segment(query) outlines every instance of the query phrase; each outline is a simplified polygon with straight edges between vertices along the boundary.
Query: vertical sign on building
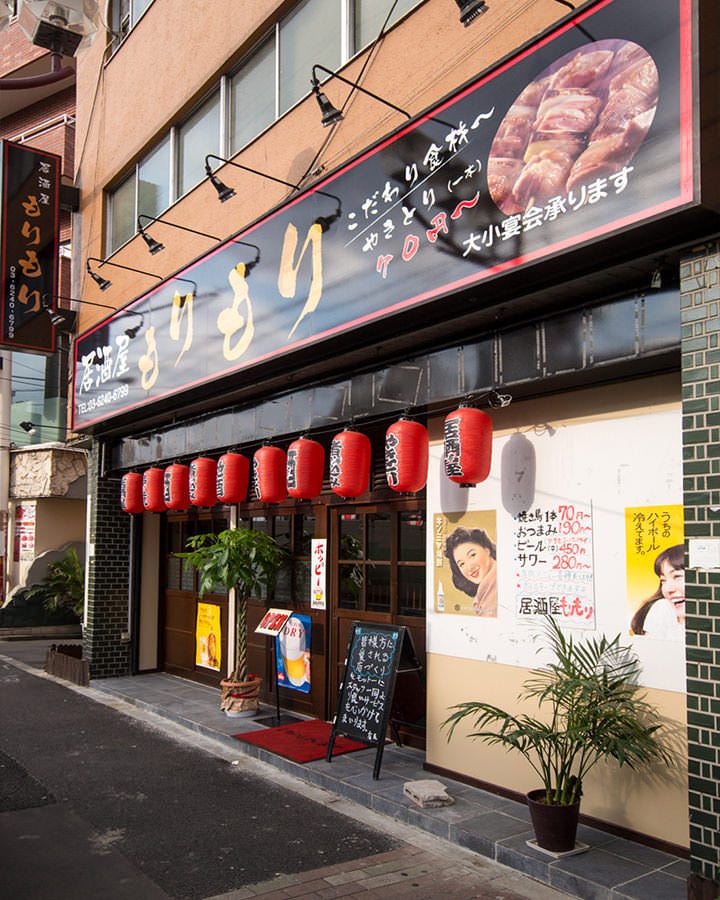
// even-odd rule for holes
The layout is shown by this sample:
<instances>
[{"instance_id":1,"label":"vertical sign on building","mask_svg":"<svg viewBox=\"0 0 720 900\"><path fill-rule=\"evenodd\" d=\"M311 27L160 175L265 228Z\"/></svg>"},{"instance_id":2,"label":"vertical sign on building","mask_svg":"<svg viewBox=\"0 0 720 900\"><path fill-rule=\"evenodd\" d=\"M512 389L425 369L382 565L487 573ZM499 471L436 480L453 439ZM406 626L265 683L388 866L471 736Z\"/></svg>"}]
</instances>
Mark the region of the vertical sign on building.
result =
<instances>
[{"instance_id":1,"label":"vertical sign on building","mask_svg":"<svg viewBox=\"0 0 720 900\"><path fill-rule=\"evenodd\" d=\"M0 318L1 322L0 345L31 352L50 353L55 349L54 329L48 315L43 312L43 305L54 305L54 299L58 294L58 268L60 156L4 140L0 145Z\"/></svg>"},{"instance_id":2,"label":"vertical sign on building","mask_svg":"<svg viewBox=\"0 0 720 900\"><path fill-rule=\"evenodd\" d=\"M311 554L311 592L310 601L312 609L326 610L326 576L327 554L327 539L312 539Z\"/></svg>"}]
</instances>

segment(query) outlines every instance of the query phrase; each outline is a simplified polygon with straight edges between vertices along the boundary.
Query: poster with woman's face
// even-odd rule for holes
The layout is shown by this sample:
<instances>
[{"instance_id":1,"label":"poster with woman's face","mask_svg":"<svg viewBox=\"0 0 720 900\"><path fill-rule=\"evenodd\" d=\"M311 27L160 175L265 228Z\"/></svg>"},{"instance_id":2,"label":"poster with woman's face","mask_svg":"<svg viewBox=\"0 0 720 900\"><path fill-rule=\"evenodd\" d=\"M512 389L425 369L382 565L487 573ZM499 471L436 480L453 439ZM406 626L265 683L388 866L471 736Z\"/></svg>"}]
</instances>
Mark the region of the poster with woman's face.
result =
<instances>
[{"instance_id":1,"label":"poster with woman's face","mask_svg":"<svg viewBox=\"0 0 720 900\"><path fill-rule=\"evenodd\" d=\"M495 509L471 512L438 514L434 516L434 609L436 613L442 613L496 618L498 609L497 580L497 523Z\"/></svg>"},{"instance_id":2,"label":"poster with woman's face","mask_svg":"<svg viewBox=\"0 0 720 900\"><path fill-rule=\"evenodd\" d=\"M216 671L220 671L221 663L221 639L220 608L216 604L198 603L197 608L196 635L196 665Z\"/></svg>"},{"instance_id":3,"label":"poster with woman's face","mask_svg":"<svg viewBox=\"0 0 720 900\"><path fill-rule=\"evenodd\" d=\"M685 615L685 570L683 505L670 504L665 506L635 507L625 509L627 576L627 597L630 634L656 639L684 641Z\"/></svg>"}]
</instances>

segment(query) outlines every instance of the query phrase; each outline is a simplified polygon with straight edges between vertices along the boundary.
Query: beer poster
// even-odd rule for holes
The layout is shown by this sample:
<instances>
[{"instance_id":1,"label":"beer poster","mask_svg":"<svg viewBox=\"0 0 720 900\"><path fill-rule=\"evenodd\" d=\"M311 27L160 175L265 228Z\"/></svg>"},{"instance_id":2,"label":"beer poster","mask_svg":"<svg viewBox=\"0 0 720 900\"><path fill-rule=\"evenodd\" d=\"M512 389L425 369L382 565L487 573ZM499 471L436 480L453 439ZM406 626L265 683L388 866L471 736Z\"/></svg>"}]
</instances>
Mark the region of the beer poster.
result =
<instances>
[{"instance_id":1,"label":"beer poster","mask_svg":"<svg viewBox=\"0 0 720 900\"><path fill-rule=\"evenodd\" d=\"M196 637L196 665L216 671L220 671L221 663L221 639L220 608L217 604L198 603L197 608Z\"/></svg>"},{"instance_id":2,"label":"beer poster","mask_svg":"<svg viewBox=\"0 0 720 900\"><path fill-rule=\"evenodd\" d=\"M293 614L288 620L280 635L276 639L277 682L279 686L305 693L310 693L311 669L311 620L309 616L300 614Z\"/></svg>"}]
</instances>

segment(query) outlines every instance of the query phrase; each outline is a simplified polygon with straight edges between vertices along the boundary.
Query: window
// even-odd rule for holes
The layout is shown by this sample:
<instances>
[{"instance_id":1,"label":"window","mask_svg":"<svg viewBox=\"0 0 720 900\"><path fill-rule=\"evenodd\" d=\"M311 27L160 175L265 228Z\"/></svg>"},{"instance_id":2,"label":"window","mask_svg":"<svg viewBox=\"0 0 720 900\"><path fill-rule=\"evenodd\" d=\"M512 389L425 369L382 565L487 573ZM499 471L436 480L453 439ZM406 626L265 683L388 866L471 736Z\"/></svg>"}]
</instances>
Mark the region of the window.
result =
<instances>
[{"instance_id":1,"label":"window","mask_svg":"<svg viewBox=\"0 0 720 900\"><path fill-rule=\"evenodd\" d=\"M110 20L111 24L113 49L117 48L153 0L115 0L112 5Z\"/></svg>"},{"instance_id":2,"label":"window","mask_svg":"<svg viewBox=\"0 0 720 900\"><path fill-rule=\"evenodd\" d=\"M248 524L255 530L262 530L273 537L284 554L283 562L277 576L272 595L272 601L275 605L293 608L301 608L310 604L311 562L311 543L315 529L315 515L294 511L289 513L253 517Z\"/></svg>"},{"instance_id":3,"label":"window","mask_svg":"<svg viewBox=\"0 0 720 900\"><path fill-rule=\"evenodd\" d=\"M137 229L137 217L141 214L157 216L172 203L171 190L171 141L169 135L161 143L139 162L130 175L111 193L109 198L108 235L108 248L111 253L133 236Z\"/></svg>"},{"instance_id":4,"label":"window","mask_svg":"<svg viewBox=\"0 0 720 900\"><path fill-rule=\"evenodd\" d=\"M393 0L303 0L271 28L261 43L254 48L231 76L223 78L212 95L185 120L172 127L135 167L132 173L109 196L107 248L111 254L136 233L137 214L158 216L180 197L198 184L204 176L204 159L209 154L227 157L235 154L309 93L313 63L317 63L334 70L378 37ZM113 30L121 42L149 6L152 0L115 0L112 9ZM393 24L417 4L418 0L398 0L389 23Z\"/></svg>"},{"instance_id":5,"label":"window","mask_svg":"<svg viewBox=\"0 0 720 900\"><path fill-rule=\"evenodd\" d=\"M279 24L279 102L280 114L284 114L310 90L311 71L313 63L321 63L328 68L334 69L341 64L341 4L334 0L305 0Z\"/></svg>"},{"instance_id":6,"label":"window","mask_svg":"<svg viewBox=\"0 0 720 900\"><path fill-rule=\"evenodd\" d=\"M171 143L169 135L161 144L138 164L137 213L152 216L156 216L170 205L170 175L171 171L170 160Z\"/></svg>"},{"instance_id":7,"label":"window","mask_svg":"<svg viewBox=\"0 0 720 900\"><path fill-rule=\"evenodd\" d=\"M361 610L402 616L421 617L425 615L425 517L422 509L400 511L393 510L369 512L338 513L338 606L342 609Z\"/></svg>"},{"instance_id":8,"label":"window","mask_svg":"<svg viewBox=\"0 0 720 900\"><path fill-rule=\"evenodd\" d=\"M178 151L177 192L180 197L201 181L204 176L204 161L207 154L221 155L220 150L220 96L219 91L195 112L178 130Z\"/></svg>"},{"instance_id":9,"label":"window","mask_svg":"<svg viewBox=\"0 0 720 900\"><path fill-rule=\"evenodd\" d=\"M136 229L136 177L134 172L111 194L111 201L109 221L111 238L110 243L111 250L114 250L132 237Z\"/></svg>"},{"instance_id":10,"label":"window","mask_svg":"<svg viewBox=\"0 0 720 900\"><path fill-rule=\"evenodd\" d=\"M275 86L275 51L274 42L271 38L265 42L231 80L230 85L230 153L234 154L271 124L276 119Z\"/></svg>"},{"instance_id":11,"label":"window","mask_svg":"<svg viewBox=\"0 0 720 900\"><path fill-rule=\"evenodd\" d=\"M368 45L378 37L387 17L389 9L392 4L389 0L354 0L354 16L353 45L356 52ZM387 25L392 25L417 4L418 0L399 0Z\"/></svg>"}]
</instances>

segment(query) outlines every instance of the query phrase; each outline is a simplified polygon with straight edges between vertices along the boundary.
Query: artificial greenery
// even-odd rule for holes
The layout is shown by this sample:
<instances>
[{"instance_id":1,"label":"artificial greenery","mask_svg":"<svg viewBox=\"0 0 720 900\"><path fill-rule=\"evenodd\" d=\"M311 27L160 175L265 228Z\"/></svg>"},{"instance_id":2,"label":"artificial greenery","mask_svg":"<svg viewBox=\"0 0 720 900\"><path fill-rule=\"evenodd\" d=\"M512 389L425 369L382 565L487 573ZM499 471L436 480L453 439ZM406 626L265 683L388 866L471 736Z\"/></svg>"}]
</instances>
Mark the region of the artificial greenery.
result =
<instances>
[{"instance_id":1,"label":"artificial greenery","mask_svg":"<svg viewBox=\"0 0 720 900\"><path fill-rule=\"evenodd\" d=\"M84 605L84 569L75 549L71 547L66 551L65 558L49 563L47 573L40 584L34 585L29 588L26 595L28 599L41 599L46 609L51 612L69 611L79 618L82 617Z\"/></svg>"},{"instance_id":2,"label":"artificial greenery","mask_svg":"<svg viewBox=\"0 0 720 900\"><path fill-rule=\"evenodd\" d=\"M185 560L185 566L195 568L199 579L198 588L200 597L209 592L215 592L219 585L227 591L234 588L236 592L236 653L235 668L229 677L231 681L244 682L247 678L247 603L250 597L272 586L282 561L283 555L275 540L264 532L243 527L221 531L217 534L207 533L188 538L186 542L187 551L176 554Z\"/></svg>"},{"instance_id":3,"label":"artificial greenery","mask_svg":"<svg viewBox=\"0 0 720 900\"><path fill-rule=\"evenodd\" d=\"M656 712L636 683L642 666L633 650L620 645L620 634L610 641L605 636L578 641L564 635L554 619L547 617L545 631L545 648L552 652L554 661L531 672L518 699L537 702L538 709L550 713L542 718L526 714L515 714L484 702L470 701L451 707L453 712L442 724L448 728L448 741L461 720L471 719L473 730L469 736L519 752L539 775L547 804L570 805L580 800L585 775L602 759L612 759L631 768L656 760L671 765L672 757L659 738Z\"/></svg>"}]
</instances>

